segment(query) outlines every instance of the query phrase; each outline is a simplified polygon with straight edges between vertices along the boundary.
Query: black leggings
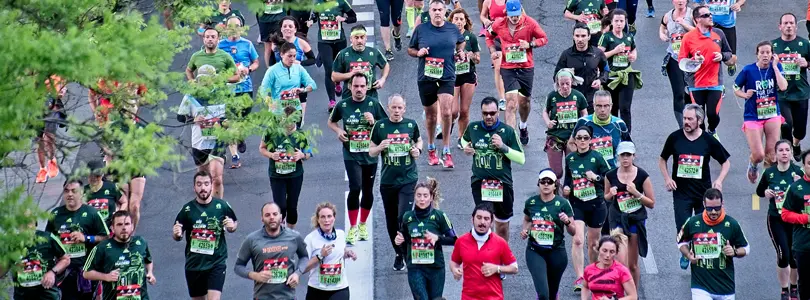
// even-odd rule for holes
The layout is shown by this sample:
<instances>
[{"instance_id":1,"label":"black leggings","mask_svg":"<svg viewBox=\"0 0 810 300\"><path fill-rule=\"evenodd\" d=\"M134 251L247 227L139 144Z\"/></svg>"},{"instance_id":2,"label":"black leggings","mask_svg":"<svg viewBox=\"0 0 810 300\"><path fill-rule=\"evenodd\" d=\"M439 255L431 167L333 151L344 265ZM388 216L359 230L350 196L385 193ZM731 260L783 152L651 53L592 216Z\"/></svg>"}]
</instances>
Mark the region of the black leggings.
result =
<instances>
[{"instance_id":1,"label":"black leggings","mask_svg":"<svg viewBox=\"0 0 810 300\"><path fill-rule=\"evenodd\" d=\"M302 34L306 38L309 28L306 23L310 18L310 11L306 11L290 10L289 15L296 19L297 25L297 33Z\"/></svg>"},{"instance_id":2,"label":"black leggings","mask_svg":"<svg viewBox=\"0 0 810 300\"><path fill-rule=\"evenodd\" d=\"M404 0L375 0L376 4L379 11L380 19L380 27L389 27L393 21L395 27L399 27L402 22L401 18Z\"/></svg>"},{"instance_id":3,"label":"black leggings","mask_svg":"<svg viewBox=\"0 0 810 300\"><path fill-rule=\"evenodd\" d=\"M333 71L332 69L333 63L339 51L344 49L348 46L346 40L343 40L332 43L320 42L318 44L318 56L323 65L325 79L325 88L329 99L335 99L335 82L332 81L331 76Z\"/></svg>"},{"instance_id":4,"label":"black leggings","mask_svg":"<svg viewBox=\"0 0 810 300\"><path fill-rule=\"evenodd\" d=\"M810 300L810 252L795 251L794 256L797 266L805 266L797 268L798 276L798 282L799 300Z\"/></svg>"},{"instance_id":5,"label":"black leggings","mask_svg":"<svg viewBox=\"0 0 810 300\"><path fill-rule=\"evenodd\" d=\"M767 221L768 231L776 251L777 259L777 266L780 268L785 268L789 266L794 269L797 267L793 256L794 255L791 247L793 242L793 224L787 223L781 220L781 217L777 216L768 216Z\"/></svg>"},{"instance_id":6,"label":"black leggings","mask_svg":"<svg viewBox=\"0 0 810 300\"><path fill-rule=\"evenodd\" d=\"M380 186L380 193L384 207L387 231L393 248L398 255L405 255L406 253L404 248L395 244L394 240L397 235L397 231L401 222L401 219L404 213L412 209L414 198L414 189L416 182L414 182L396 186Z\"/></svg>"},{"instance_id":7,"label":"black leggings","mask_svg":"<svg viewBox=\"0 0 810 300\"><path fill-rule=\"evenodd\" d=\"M635 24L637 11L638 4L638 0L619 0L621 1L625 1L625 9L627 13L627 25L631 25Z\"/></svg>"},{"instance_id":8,"label":"black leggings","mask_svg":"<svg viewBox=\"0 0 810 300\"><path fill-rule=\"evenodd\" d=\"M720 122L720 118L719 113L721 106L723 94L723 90L695 90L690 92L692 103L697 104L704 108L708 121L708 131L715 132L716 129ZM701 125L701 129L707 126Z\"/></svg>"},{"instance_id":9,"label":"black leggings","mask_svg":"<svg viewBox=\"0 0 810 300\"><path fill-rule=\"evenodd\" d=\"M685 80L684 73L679 67L679 65L675 58L670 57L666 65L667 76L670 83L673 96L673 107L674 115L679 126L679 128L683 128L683 111L685 104L685 99L686 93L685 88L686 84Z\"/></svg>"},{"instance_id":10,"label":"black leggings","mask_svg":"<svg viewBox=\"0 0 810 300\"><path fill-rule=\"evenodd\" d=\"M806 136L806 129L808 117L808 100L802 100L798 101L778 101L779 106L781 113L786 122L782 124L781 131L782 138L789 139L791 136L796 139L801 140Z\"/></svg>"},{"instance_id":11,"label":"black leggings","mask_svg":"<svg viewBox=\"0 0 810 300\"><path fill-rule=\"evenodd\" d=\"M736 27L730 27L728 28L717 25L715 27L721 30L724 34L726 38L731 49L732 54L736 55L737 49L737 40Z\"/></svg>"},{"instance_id":12,"label":"black leggings","mask_svg":"<svg viewBox=\"0 0 810 300\"><path fill-rule=\"evenodd\" d=\"M628 85L619 84L615 89L611 90L609 89L613 103L612 108L612 115L619 117L626 123L629 135L631 133L632 125L631 108L635 86L635 76L629 76L628 81Z\"/></svg>"},{"instance_id":13,"label":"black leggings","mask_svg":"<svg viewBox=\"0 0 810 300\"><path fill-rule=\"evenodd\" d=\"M704 207L702 199L698 197L694 199L688 197L677 192L673 192L673 205L675 220L676 229L676 233L680 232L681 228L688 218L694 215L702 214L705 208Z\"/></svg>"},{"instance_id":14,"label":"black leggings","mask_svg":"<svg viewBox=\"0 0 810 300\"><path fill-rule=\"evenodd\" d=\"M308 287L305 300L350 300L350 292L348 287L339 290L333 291L326 291L315 288L309 285Z\"/></svg>"},{"instance_id":15,"label":"black leggings","mask_svg":"<svg viewBox=\"0 0 810 300\"><path fill-rule=\"evenodd\" d=\"M538 249L531 245L526 247L526 262L539 300L557 299L560 282L568 263L567 253L565 247L561 247L554 249Z\"/></svg>"},{"instance_id":16,"label":"black leggings","mask_svg":"<svg viewBox=\"0 0 810 300\"><path fill-rule=\"evenodd\" d=\"M289 224L297 224L298 216L298 211L297 211L299 196L302 188L303 176L297 176L299 177L285 178L270 178L271 190L273 198L273 202L279 206L283 218L285 218Z\"/></svg>"},{"instance_id":17,"label":"black leggings","mask_svg":"<svg viewBox=\"0 0 810 300\"><path fill-rule=\"evenodd\" d=\"M343 160L346 169L349 185L349 193L347 199L347 210L352 211L357 210L361 207L365 209L371 210L373 203L373 190L377 167L376 163L368 165L361 165L354 161ZM360 199L361 190L362 192L362 202Z\"/></svg>"}]
</instances>

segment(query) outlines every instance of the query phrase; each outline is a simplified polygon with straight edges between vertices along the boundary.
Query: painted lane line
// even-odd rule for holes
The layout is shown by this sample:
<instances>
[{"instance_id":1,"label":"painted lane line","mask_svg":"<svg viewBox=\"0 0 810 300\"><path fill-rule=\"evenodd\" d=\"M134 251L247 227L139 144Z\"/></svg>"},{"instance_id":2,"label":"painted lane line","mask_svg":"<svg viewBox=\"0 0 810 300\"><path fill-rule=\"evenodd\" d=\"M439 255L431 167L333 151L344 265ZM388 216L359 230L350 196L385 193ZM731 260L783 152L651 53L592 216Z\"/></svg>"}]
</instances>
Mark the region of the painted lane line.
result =
<instances>
[{"instance_id":1,"label":"painted lane line","mask_svg":"<svg viewBox=\"0 0 810 300\"><path fill-rule=\"evenodd\" d=\"M370 21L374 20L374 13L372 12L358 12L356 13L357 17L357 21L360 22L366 21Z\"/></svg>"},{"instance_id":2,"label":"painted lane line","mask_svg":"<svg viewBox=\"0 0 810 300\"><path fill-rule=\"evenodd\" d=\"M366 45L366 47L374 47L375 44L372 42L367 42Z\"/></svg>"},{"instance_id":3,"label":"painted lane line","mask_svg":"<svg viewBox=\"0 0 810 300\"><path fill-rule=\"evenodd\" d=\"M357 261L348 260L345 267L346 277L349 282L350 293L352 300L372 300L374 293L374 279L373 232L373 211L369 216L367 222L369 237L368 241L357 241L355 245L347 247L354 251L357 256ZM345 222L344 227L344 231L348 234L350 226L348 209L344 209L344 218ZM348 207L347 201L349 192L346 191L344 197L344 207Z\"/></svg>"},{"instance_id":4,"label":"painted lane line","mask_svg":"<svg viewBox=\"0 0 810 300\"><path fill-rule=\"evenodd\" d=\"M752 210L756 211L760 210L760 199L758 195L754 194L752 194Z\"/></svg>"},{"instance_id":5,"label":"painted lane line","mask_svg":"<svg viewBox=\"0 0 810 300\"><path fill-rule=\"evenodd\" d=\"M374 1L372 0L353 0L352 2L352 6L357 6L370 5L374 4Z\"/></svg>"},{"instance_id":6,"label":"painted lane line","mask_svg":"<svg viewBox=\"0 0 810 300\"><path fill-rule=\"evenodd\" d=\"M655 261L655 257L651 248L648 247L648 250L647 257L642 257L642 261L644 265L644 269L646 274L658 274L658 270L657 265Z\"/></svg>"}]
</instances>

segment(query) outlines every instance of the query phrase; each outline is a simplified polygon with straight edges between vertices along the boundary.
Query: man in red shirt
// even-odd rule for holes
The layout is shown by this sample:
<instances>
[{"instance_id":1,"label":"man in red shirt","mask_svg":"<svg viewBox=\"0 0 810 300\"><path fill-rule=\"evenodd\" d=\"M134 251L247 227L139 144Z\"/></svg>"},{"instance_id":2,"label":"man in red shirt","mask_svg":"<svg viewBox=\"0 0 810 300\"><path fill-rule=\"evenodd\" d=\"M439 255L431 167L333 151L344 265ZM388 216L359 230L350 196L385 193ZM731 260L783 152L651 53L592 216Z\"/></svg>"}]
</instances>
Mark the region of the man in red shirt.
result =
<instances>
[{"instance_id":1,"label":"man in red shirt","mask_svg":"<svg viewBox=\"0 0 810 300\"><path fill-rule=\"evenodd\" d=\"M487 203L482 203L476 206L472 214L473 230L459 237L455 244L450 263L451 272L456 280L464 279L461 300L499 300L504 299L502 280L504 274L517 274L518 270L517 262L506 241L491 231L491 226L494 214L491 204Z\"/></svg>"},{"instance_id":2,"label":"man in red shirt","mask_svg":"<svg viewBox=\"0 0 810 300\"><path fill-rule=\"evenodd\" d=\"M534 70L533 53L532 48L541 47L548 43L547 36L535 19L524 14L519 0L507 0L505 5L507 17L496 20L492 25L486 36L486 42L491 54L492 61L501 60L501 73L506 93L506 109L505 119L507 124L514 128L519 128L521 144L525 145L529 142L527 121L530 111L530 99L533 83ZM502 51L496 51L495 38L500 38ZM516 126L515 114L517 109L520 115L520 125Z\"/></svg>"}]
</instances>

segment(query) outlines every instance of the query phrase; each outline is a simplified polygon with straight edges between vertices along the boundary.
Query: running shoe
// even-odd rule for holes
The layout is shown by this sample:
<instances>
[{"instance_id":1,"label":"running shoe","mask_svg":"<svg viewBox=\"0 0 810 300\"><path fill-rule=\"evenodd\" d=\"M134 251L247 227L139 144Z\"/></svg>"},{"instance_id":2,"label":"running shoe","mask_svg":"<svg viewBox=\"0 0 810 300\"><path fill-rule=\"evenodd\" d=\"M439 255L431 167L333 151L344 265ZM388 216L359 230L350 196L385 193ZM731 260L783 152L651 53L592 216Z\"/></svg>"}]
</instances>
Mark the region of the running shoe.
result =
<instances>
[{"instance_id":1,"label":"running shoe","mask_svg":"<svg viewBox=\"0 0 810 300\"><path fill-rule=\"evenodd\" d=\"M526 145L529 143L528 127L526 128L519 129L520 137L519 136L521 144L525 146Z\"/></svg>"},{"instance_id":2,"label":"running shoe","mask_svg":"<svg viewBox=\"0 0 810 300\"><path fill-rule=\"evenodd\" d=\"M239 153L245 153L246 151L246 145L245 141L240 141L237 146L237 149Z\"/></svg>"},{"instance_id":3,"label":"running shoe","mask_svg":"<svg viewBox=\"0 0 810 300\"><path fill-rule=\"evenodd\" d=\"M368 232L366 223L359 223L357 227L358 229L358 236L360 241L367 241L369 238L369 234Z\"/></svg>"},{"instance_id":4,"label":"running shoe","mask_svg":"<svg viewBox=\"0 0 810 300\"><path fill-rule=\"evenodd\" d=\"M356 226L352 226L349 230L347 235L345 239L347 244L349 244L353 245L356 243L358 236L358 227Z\"/></svg>"},{"instance_id":5,"label":"running shoe","mask_svg":"<svg viewBox=\"0 0 810 300\"><path fill-rule=\"evenodd\" d=\"M238 155L234 155L233 154L230 168L233 169L237 169L241 167L240 157Z\"/></svg>"},{"instance_id":6,"label":"running shoe","mask_svg":"<svg viewBox=\"0 0 810 300\"><path fill-rule=\"evenodd\" d=\"M392 61L394 59L394 55L392 51L389 48L387 51L386 49L385 56L387 61Z\"/></svg>"},{"instance_id":7,"label":"running shoe","mask_svg":"<svg viewBox=\"0 0 810 300\"><path fill-rule=\"evenodd\" d=\"M449 150L443 154L443 157L442 164L444 168L454 168L454 164L453 162L451 152L450 154Z\"/></svg>"},{"instance_id":8,"label":"running shoe","mask_svg":"<svg viewBox=\"0 0 810 300\"><path fill-rule=\"evenodd\" d=\"M747 171L747 178L749 182L753 184L756 183L756 180L758 176L758 166L755 165L751 163L749 163Z\"/></svg>"},{"instance_id":9,"label":"running shoe","mask_svg":"<svg viewBox=\"0 0 810 300\"><path fill-rule=\"evenodd\" d=\"M394 261L393 270L397 271L401 271L404 270L406 266L405 265L404 256L397 254Z\"/></svg>"},{"instance_id":10,"label":"running shoe","mask_svg":"<svg viewBox=\"0 0 810 300\"><path fill-rule=\"evenodd\" d=\"M664 58L661 65L661 72L664 77L668 77L667 68L667 66L672 55L673 54L667 53L664 57Z\"/></svg>"},{"instance_id":11,"label":"running shoe","mask_svg":"<svg viewBox=\"0 0 810 300\"><path fill-rule=\"evenodd\" d=\"M440 162L436 152L436 149L429 149L428 151L428 155L429 159L428 163L430 166L434 166L440 164Z\"/></svg>"},{"instance_id":12,"label":"running shoe","mask_svg":"<svg viewBox=\"0 0 810 300\"><path fill-rule=\"evenodd\" d=\"M679 263L681 269L685 270L689 267L690 263L690 262L686 257L682 255L680 258Z\"/></svg>"},{"instance_id":13,"label":"running shoe","mask_svg":"<svg viewBox=\"0 0 810 300\"><path fill-rule=\"evenodd\" d=\"M579 277L579 278L575 280L573 288L574 292L580 292L582 289L583 285L583 281L584 281L583 277Z\"/></svg>"},{"instance_id":14,"label":"running shoe","mask_svg":"<svg viewBox=\"0 0 810 300\"><path fill-rule=\"evenodd\" d=\"M649 7L647 13L646 17L649 18L654 18L655 16L655 11L654 7Z\"/></svg>"},{"instance_id":15,"label":"running shoe","mask_svg":"<svg viewBox=\"0 0 810 300\"><path fill-rule=\"evenodd\" d=\"M48 171L44 168L40 168L39 172L37 174L35 183L44 183L47 181L48 177Z\"/></svg>"},{"instance_id":16,"label":"running shoe","mask_svg":"<svg viewBox=\"0 0 810 300\"><path fill-rule=\"evenodd\" d=\"M790 288L790 292L789 294L790 300L799 300L799 294L797 288Z\"/></svg>"},{"instance_id":17,"label":"running shoe","mask_svg":"<svg viewBox=\"0 0 810 300\"><path fill-rule=\"evenodd\" d=\"M334 90L335 90L336 95L342 95L342 85L340 83L336 83L335 86Z\"/></svg>"},{"instance_id":18,"label":"running shoe","mask_svg":"<svg viewBox=\"0 0 810 300\"><path fill-rule=\"evenodd\" d=\"M801 149L801 145L793 145L793 156L795 161L799 162L801 158L800 155L802 150Z\"/></svg>"},{"instance_id":19,"label":"running shoe","mask_svg":"<svg viewBox=\"0 0 810 300\"><path fill-rule=\"evenodd\" d=\"M506 107L506 99L500 99L498 102L498 107L500 111L505 111Z\"/></svg>"},{"instance_id":20,"label":"running shoe","mask_svg":"<svg viewBox=\"0 0 810 300\"><path fill-rule=\"evenodd\" d=\"M728 76L733 76L735 75L737 71L737 68L736 63L735 65L727 66L727 70Z\"/></svg>"},{"instance_id":21,"label":"running shoe","mask_svg":"<svg viewBox=\"0 0 810 300\"><path fill-rule=\"evenodd\" d=\"M59 175L59 170L56 158L53 158L48 162L47 167L47 174L49 178L54 178Z\"/></svg>"},{"instance_id":22,"label":"running shoe","mask_svg":"<svg viewBox=\"0 0 810 300\"><path fill-rule=\"evenodd\" d=\"M413 28L409 28L406 34L407 39L408 38L411 38L414 30Z\"/></svg>"},{"instance_id":23,"label":"running shoe","mask_svg":"<svg viewBox=\"0 0 810 300\"><path fill-rule=\"evenodd\" d=\"M435 130L434 134L436 139L443 139L442 130L442 126L441 124L437 124L435 128Z\"/></svg>"},{"instance_id":24,"label":"running shoe","mask_svg":"<svg viewBox=\"0 0 810 300\"><path fill-rule=\"evenodd\" d=\"M464 148L460 137L457 141L457 148L461 150L463 150L463 148Z\"/></svg>"},{"instance_id":25,"label":"running shoe","mask_svg":"<svg viewBox=\"0 0 810 300\"><path fill-rule=\"evenodd\" d=\"M395 47L397 51L401 51L402 47L401 38L401 36L393 36L395 44Z\"/></svg>"},{"instance_id":26,"label":"running shoe","mask_svg":"<svg viewBox=\"0 0 810 300\"><path fill-rule=\"evenodd\" d=\"M336 100L334 99L330 99L329 102L328 108L328 112L331 113L336 105Z\"/></svg>"},{"instance_id":27,"label":"running shoe","mask_svg":"<svg viewBox=\"0 0 810 300\"><path fill-rule=\"evenodd\" d=\"M780 300L791 300L790 297L789 293L783 290L780 295Z\"/></svg>"}]
</instances>

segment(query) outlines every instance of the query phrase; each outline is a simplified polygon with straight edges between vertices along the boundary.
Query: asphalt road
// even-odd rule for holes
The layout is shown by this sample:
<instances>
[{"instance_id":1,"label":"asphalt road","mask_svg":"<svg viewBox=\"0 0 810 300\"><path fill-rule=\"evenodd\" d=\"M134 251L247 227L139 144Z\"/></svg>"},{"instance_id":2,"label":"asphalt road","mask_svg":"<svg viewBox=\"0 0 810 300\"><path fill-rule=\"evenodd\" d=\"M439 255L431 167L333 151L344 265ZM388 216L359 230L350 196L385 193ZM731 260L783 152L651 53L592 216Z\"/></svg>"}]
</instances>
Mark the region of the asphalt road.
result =
<instances>
[{"instance_id":1,"label":"asphalt road","mask_svg":"<svg viewBox=\"0 0 810 300\"><path fill-rule=\"evenodd\" d=\"M640 2L637 41L640 56L633 66L644 73L644 88L635 93L633 138L638 150L636 164L650 173L656 193L656 208L649 211L648 228L654 263L642 263L640 299L688 299L690 274L678 267L678 251L676 247L671 195L663 189L663 181L657 169L657 158L666 136L678 127L673 118L669 83L659 72L666 45L658 40L657 32L661 14L672 5L667 1L654 1L658 11L655 19L645 19L646 5ZM724 185L727 212L740 222L751 244L750 256L736 261L737 299L777 299L779 290L775 274L775 254L765 226L767 203L761 202L761 210L752 210L753 186L745 181L745 163L748 149L740 129L742 122L742 103L729 95L723 103L719 133L722 142L731 154L732 167ZM570 34L573 23L562 18L564 1L524 1L524 10L539 21L551 41L548 46L535 50L536 66L532 113L530 117L531 142L525 149L527 160L525 166L513 166L515 182L515 220L511 225L512 238L509 242L521 268L519 275L508 276L504 283L506 299L534 299L533 287L524 259L525 243L517 234L524 199L536 193L536 173L548 165L542 148L545 136L540 110L546 94L552 90L551 74L560 52L572 45ZM183 272L183 244L172 241L170 235L174 217L184 203L193 198L191 177L195 167L188 156L177 168L168 166L156 177L148 177L141 223L136 233L146 238L152 249L158 285L149 288L151 299L181 299L187 297ZM249 299L252 295L252 283L235 275L231 271L238 248L244 237L261 226L259 207L271 199L267 170L268 162L258 154L259 136L248 139L248 153L242 156L242 169L225 171L225 198L233 207L239 219L238 231L227 236L229 247L228 271L223 299ZM326 126L326 95L323 89L323 71L314 67L307 68L320 87L309 97L306 126L316 126L325 132L316 145L320 153L305 163L304 189L301 194L299 230L305 235L311 230L307 224L316 203L329 200L343 210L344 194L347 189L339 145L334 135ZM804 5L799 1L758 2L750 1L738 16L738 41L741 67L754 61L753 48L758 41L778 37L777 18L784 12L804 13ZM470 160L456 149L454 171L428 166L424 158L418 164L420 175L439 178L444 198L441 207L449 216L459 234L471 230L469 214L473 205L469 190ZM375 187L373 274L351 277L349 281L374 280L374 299L411 299L406 272L392 272L393 252L388 243L380 200ZM406 117L417 120L424 129L415 81L416 61L401 50L392 63L392 73L379 99L386 99L392 92L404 95L409 106ZM495 96L488 52L484 49L478 70L479 84L471 110L472 120L480 119L480 109L476 103L485 96ZM571 290L574 274L570 265L562 281L560 299L579 299ZM194 49L199 49L201 42L195 37L191 49L177 56L171 69L181 72ZM444 295L448 299L459 299L461 286L448 272ZM168 132L188 143L189 128L167 128ZM89 146L81 150L80 159L95 157L98 151ZM178 106L182 95L172 94L164 107ZM474 1L462 0L463 6L478 15ZM257 86L265 69L262 65L254 79ZM248 38L255 41L258 31L254 25ZM255 24L255 18L246 12L249 26ZM296 295L303 300L305 288L303 284ZM355 295L353 299L371 299L371 295ZM807 36L802 23L800 35ZM447 258L453 249L447 246ZM338 224L343 224L343 217L339 217ZM171 118L167 123L177 125ZM262 54L262 45L256 48ZM244 12L244 7L234 4Z\"/></svg>"}]
</instances>

